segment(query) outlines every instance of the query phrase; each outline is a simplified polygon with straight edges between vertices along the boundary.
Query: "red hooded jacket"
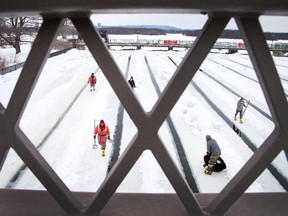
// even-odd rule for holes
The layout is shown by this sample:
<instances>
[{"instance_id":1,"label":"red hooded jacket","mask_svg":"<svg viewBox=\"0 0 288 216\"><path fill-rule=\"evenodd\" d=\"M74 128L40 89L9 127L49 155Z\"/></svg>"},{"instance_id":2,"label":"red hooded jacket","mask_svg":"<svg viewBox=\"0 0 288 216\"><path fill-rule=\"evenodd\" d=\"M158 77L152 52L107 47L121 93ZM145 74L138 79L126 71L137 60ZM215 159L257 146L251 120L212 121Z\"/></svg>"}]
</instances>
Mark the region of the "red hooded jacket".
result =
<instances>
[{"instance_id":1,"label":"red hooded jacket","mask_svg":"<svg viewBox=\"0 0 288 216\"><path fill-rule=\"evenodd\" d=\"M97 80L96 76L95 75L93 76L91 75L88 80L88 83L92 84L96 84Z\"/></svg>"},{"instance_id":2,"label":"red hooded jacket","mask_svg":"<svg viewBox=\"0 0 288 216\"><path fill-rule=\"evenodd\" d=\"M110 131L108 126L107 126L103 120L101 120L99 124L95 127L94 134L95 135L97 135L98 133L97 139L98 137L98 142L102 142L104 143L106 142L109 135L110 135Z\"/></svg>"}]
</instances>

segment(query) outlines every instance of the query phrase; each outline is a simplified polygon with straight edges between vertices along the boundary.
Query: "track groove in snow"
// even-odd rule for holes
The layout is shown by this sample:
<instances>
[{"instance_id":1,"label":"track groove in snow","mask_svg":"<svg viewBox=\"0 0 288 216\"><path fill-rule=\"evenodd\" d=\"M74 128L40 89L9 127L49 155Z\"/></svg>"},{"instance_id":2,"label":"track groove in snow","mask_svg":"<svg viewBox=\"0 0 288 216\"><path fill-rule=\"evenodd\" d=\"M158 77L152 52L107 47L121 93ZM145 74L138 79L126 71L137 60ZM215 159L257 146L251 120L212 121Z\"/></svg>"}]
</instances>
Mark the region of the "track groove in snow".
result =
<instances>
[{"instance_id":1,"label":"track groove in snow","mask_svg":"<svg viewBox=\"0 0 288 216\"><path fill-rule=\"evenodd\" d=\"M115 126L115 132L113 138L113 149L110 158L108 166L107 173L110 171L118 159L120 154L120 149L122 137L123 129L123 122L124 112L124 108L121 103L118 108L117 119L117 123ZM129 56L128 60L125 74L125 78L129 77L128 76L130 66L131 56Z\"/></svg>"},{"instance_id":2,"label":"track groove in snow","mask_svg":"<svg viewBox=\"0 0 288 216\"><path fill-rule=\"evenodd\" d=\"M100 70L97 74L98 81L95 92L90 92L87 87L49 139L49 147L45 146L41 149L41 153L59 176L72 191L97 191L106 177L108 161L111 147L108 143L107 157L102 158L100 152L92 149L93 139L93 123L94 117L98 122L102 117L107 121L113 137L118 111L119 101L102 72ZM220 192L243 166L253 153L242 140L215 112L190 84L185 91L171 112L170 115L180 138L189 164L195 176L200 193ZM145 64L144 55L149 59L149 63L161 91L173 74L175 67L168 60L167 55L173 55L173 58L181 58L187 52L147 52L139 50L135 51L111 52L124 74L128 56L131 55L131 64L129 74L134 76L137 87L134 92L144 109L148 111L152 108L158 98ZM161 168L149 150L144 152L127 175L117 190L118 192L171 193L175 192ZM87 82L88 75L98 66L91 65L91 60L95 62L93 58L87 55L87 51L71 50L64 55L48 60L39 80L39 87L45 89L53 80L61 77L58 73L70 73L66 75L81 75L84 79L70 79L75 81L73 87L83 80ZM208 176L203 173L203 156L205 152L205 136L207 132L216 138L223 151L223 157L228 167L226 171ZM52 96L43 98L39 95L31 106L32 112L27 113L27 120L23 126L29 135L37 126L28 122L37 119L49 123L55 113L51 111ZM248 192L280 192L284 191L283 187L276 181L269 171L265 170L246 191ZM249 109L245 114L245 128L250 123L252 129L261 133L262 139L253 133L253 141L260 145L267 134L266 129L271 127L261 115L257 115ZM122 138L120 156L131 141L137 129L124 109ZM207 77L196 74L201 89L211 96L220 101L227 96L225 92L217 87ZM182 171L167 122L164 122L159 131L159 135L174 161ZM27 169L14 188L45 189ZM61 86L46 92L54 96L56 101L63 100L71 95L71 86L62 82ZM1 91L5 92L5 96L0 98L5 105L11 91L4 88L12 89L15 82L15 75L12 73L5 76L1 86ZM279 155L272 163L281 164L280 169L287 177L287 161L284 154ZM224 113L234 113L236 98L229 96L226 100ZM219 67L211 66L212 62L205 61L204 64L213 71L223 72L231 81L235 81L236 75L227 73ZM41 107L40 112L48 111L49 115L39 116L34 106ZM61 95L55 94L56 90L62 92L63 88L69 89L62 97L56 98ZM5 161L4 169L0 174L5 174L11 164ZM242 89L234 83L235 87L246 93L251 89L246 87ZM212 54L213 58L223 58L224 55ZM64 103L60 103L53 107L60 108ZM241 55L234 54L235 58L242 59ZM81 68L73 67L78 64L83 64ZM37 134L48 130L36 130ZM214 90L209 93L210 84ZM261 96L259 103L264 100ZM262 122L260 129L258 122ZM243 78L236 79L242 82ZM250 82L251 87L255 86Z\"/></svg>"},{"instance_id":3,"label":"track groove in snow","mask_svg":"<svg viewBox=\"0 0 288 216\"><path fill-rule=\"evenodd\" d=\"M169 115L166 120L168 124L173 138L173 142L176 147L178 155L179 161L180 162L183 169L184 174L188 184L193 192L195 193L199 193L199 189L198 188L195 180L192 173L192 170L189 165L183 145L175 127L171 118L170 115ZM156 80L154 76L146 56L144 57L145 61L154 86L159 97L161 94L161 92Z\"/></svg>"},{"instance_id":4,"label":"track groove in snow","mask_svg":"<svg viewBox=\"0 0 288 216\"><path fill-rule=\"evenodd\" d=\"M193 80L191 83L194 87L203 97L207 102L231 128L234 130L235 127L234 122L229 119L226 115L226 114L222 112L220 107L219 107L214 103L209 98ZM287 192L288 190L288 183L285 177L278 171L276 167L271 164L267 166L267 168L271 173L283 187ZM240 136L250 149L254 152L257 150L257 147L245 133L246 132L239 131L241 132L241 136ZM238 97L240 97L240 95L238 94L230 88L225 85L201 69L199 70L203 73L218 84L230 92ZM266 113L250 102L250 105L265 117L272 121L272 118L266 114ZM168 57L173 63L176 67L178 67L177 63L170 57Z\"/></svg>"}]
</instances>

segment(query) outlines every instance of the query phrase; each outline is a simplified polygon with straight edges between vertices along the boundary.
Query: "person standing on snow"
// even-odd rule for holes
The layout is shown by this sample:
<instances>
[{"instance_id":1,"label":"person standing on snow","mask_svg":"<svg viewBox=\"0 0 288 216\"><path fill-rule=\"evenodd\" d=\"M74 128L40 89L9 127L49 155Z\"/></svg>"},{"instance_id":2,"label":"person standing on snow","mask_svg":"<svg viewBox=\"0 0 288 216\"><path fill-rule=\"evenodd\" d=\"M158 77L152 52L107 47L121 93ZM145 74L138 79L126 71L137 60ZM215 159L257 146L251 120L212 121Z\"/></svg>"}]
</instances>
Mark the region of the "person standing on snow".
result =
<instances>
[{"instance_id":1,"label":"person standing on snow","mask_svg":"<svg viewBox=\"0 0 288 216\"><path fill-rule=\"evenodd\" d=\"M207 146L207 154L211 155L210 156L209 160L208 165L204 171L205 174L211 175L214 170L216 163L219 158L221 154L221 150L217 143L214 139L212 139L210 135L208 135L206 136Z\"/></svg>"},{"instance_id":2,"label":"person standing on snow","mask_svg":"<svg viewBox=\"0 0 288 216\"><path fill-rule=\"evenodd\" d=\"M133 89L136 87L135 84L133 77L132 75L128 81L130 85Z\"/></svg>"},{"instance_id":3,"label":"person standing on snow","mask_svg":"<svg viewBox=\"0 0 288 216\"><path fill-rule=\"evenodd\" d=\"M105 124L104 120L101 120L99 124L95 127L94 132L94 139L96 139L96 135L98 134L97 138L98 140L99 145L101 145L102 156L104 157L105 155L105 151L107 139L111 140L110 139L110 131L108 125Z\"/></svg>"},{"instance_id":4,"label":"person standing on snow","mask_svg":"<svg viewBox=\"0 0 288 216\"><path fill-rule=\"evenodd\" d=\"M94 74L93 72L90 77L89 75L88 84L90 83L90 91L92 91L92 88L94 92L95 90L95 85L97 81L97 79L95 75Z\"/></svg>"},{"instance_id":5,"label":"person standing on snow","mask_svg":"<svg viewBox=\"0 0 288 216\"><path fill-rule=\"evenodd\" d=\"M247 107L247 104L246 106L245 101L243 97L241 97L239 101L237 103L236 111L235 113L234 120L237 120L237 115L239 112L240 116L240 123L243 123L242 117L243 107Z\"/></svg>"}]
</instances>

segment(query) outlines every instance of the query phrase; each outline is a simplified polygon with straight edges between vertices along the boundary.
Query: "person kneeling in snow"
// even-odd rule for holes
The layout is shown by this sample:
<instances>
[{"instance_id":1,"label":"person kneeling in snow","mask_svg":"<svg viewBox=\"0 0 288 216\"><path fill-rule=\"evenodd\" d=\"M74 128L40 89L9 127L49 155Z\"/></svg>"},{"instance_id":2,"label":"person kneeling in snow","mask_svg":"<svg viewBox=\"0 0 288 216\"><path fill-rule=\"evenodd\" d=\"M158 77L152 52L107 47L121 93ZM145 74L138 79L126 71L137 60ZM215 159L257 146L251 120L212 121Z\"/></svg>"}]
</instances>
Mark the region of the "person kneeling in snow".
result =
<instances>
[{"instance_id":1,"label":"person kneeling in snow","mask_svg":"<svg viewBox=\"0 0 288 216\"><path fill-rule=\"evenodd\" d=\"M96 139L96 135L98 134L97 138L98 140L99 145L101 145L102 156L104 157L105 155L105 151L107 139L111 140L110 139L110 131L108 125L105 124L104 120L101 120L99 124L95 127L94 132L94 139Z\"/></svg>"},{"instance_id":2,"label":"person kneeling in snow","mask_svg":"<svg viewBox=\"0 0 288 216\"><path fill-rule=\"evenodd\" d=\"M214 169L213 171L216 172L220 172L224 170L225 168L226 170L226 165L224 161L221 157L219 157L215 164ZM206 167L208 166L209 161L211 154L206 154L204 157L204 162L203 166Z\"/></svg>"},{"instance_id":3,"label":"person kneeling in snow","mask_svg":"<svg viewBox=\"0 0 288 216\"><path fill-rule=\"evenodd\" d=\"M214 139L212 139L210 135L208 135L206 136L207 146L207 154L210 154L210 159L209 157L208 165L204 171L205 174L211 175L213 171L217 161L221 154L221 150L217 143Z\"/></svg>"}]
</instances>

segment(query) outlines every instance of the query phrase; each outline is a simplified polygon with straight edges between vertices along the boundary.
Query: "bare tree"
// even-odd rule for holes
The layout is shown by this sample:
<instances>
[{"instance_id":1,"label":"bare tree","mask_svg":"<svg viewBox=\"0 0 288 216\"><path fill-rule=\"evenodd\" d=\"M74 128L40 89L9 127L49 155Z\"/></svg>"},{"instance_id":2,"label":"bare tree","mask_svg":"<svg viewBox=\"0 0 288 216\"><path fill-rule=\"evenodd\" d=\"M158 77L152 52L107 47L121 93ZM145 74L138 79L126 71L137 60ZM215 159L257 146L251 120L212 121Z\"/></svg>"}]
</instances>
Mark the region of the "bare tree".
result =
<instances>
[{"instance_id":1,"label":"bare tree","mask_svg":"<svg viewBox=\"0 0 288 216\"><path fill-rule=\"evenodd\" d=\"M68 36L72 36L73 35L73 31L75 28L72 23L70 19L66 18L64 21L63 25L59 32L60 36L61 34L62 39L67 40L68 38Z\"/></svg>"},{"instance_id":2,"label":"bare tree","mask_svg":"<svg viewBox=\"0 0 288 216\"><path fill-rule=\"evenodd\" d=\"M21 36L27 33L30 28L35 28L35 26L38 27L39 22L39 18L31 17L8 17L4 18L0 18L0 39L4 41L8 44L14 47L16 51L16 54L21 52L20 43L23 42Z\"/></svg>"}]
</instances>

